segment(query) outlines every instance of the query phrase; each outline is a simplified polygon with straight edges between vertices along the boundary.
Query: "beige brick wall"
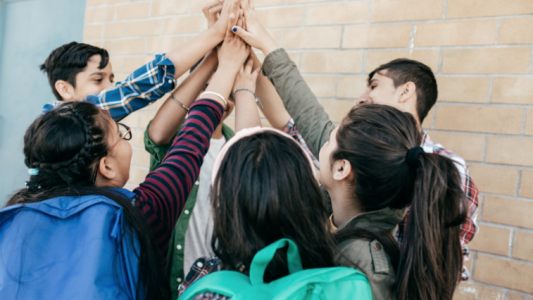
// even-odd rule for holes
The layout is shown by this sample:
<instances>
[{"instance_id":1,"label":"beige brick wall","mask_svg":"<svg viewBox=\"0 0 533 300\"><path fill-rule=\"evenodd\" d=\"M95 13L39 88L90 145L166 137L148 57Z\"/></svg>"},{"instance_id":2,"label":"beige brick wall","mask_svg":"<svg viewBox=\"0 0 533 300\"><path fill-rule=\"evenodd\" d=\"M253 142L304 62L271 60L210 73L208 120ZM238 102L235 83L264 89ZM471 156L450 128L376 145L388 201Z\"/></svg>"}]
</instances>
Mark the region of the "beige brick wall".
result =
<instances>
[{"instance_id":1,"label":"beige brick wall","mask_svg":"<svg viewBox=\"0 0 533 300\"><path fill-rule=\"evenodd\" d=\"M439 85L440 99L423 125L434 140L450 148L467 160L474 180L481 191L478 221L481 231L471 244L472 258L467 264L472 272L472 281L460 285L456 299L533 299L533 163L533 0L368 0L346 1L324 0L255 0L258 15L276 41L289 52L334 122L339 122L365 88L366 74L379 65L395 58L406 57L422 61L434 69ZM139 65L151 59L154 53L167 51L182 44L206 27L200 10L207 0L87 0L85 38L87 42L106 48L111 52L114 71L120 80ZM135 150L128 187L133 187L144 179L148 169L149 155L144 151L143 132L161 104L161 102L127 118L127 122L134 127L133 146ZM233 127L235 121L231 116L226 123Z\"/></svg>"}]
</instances>

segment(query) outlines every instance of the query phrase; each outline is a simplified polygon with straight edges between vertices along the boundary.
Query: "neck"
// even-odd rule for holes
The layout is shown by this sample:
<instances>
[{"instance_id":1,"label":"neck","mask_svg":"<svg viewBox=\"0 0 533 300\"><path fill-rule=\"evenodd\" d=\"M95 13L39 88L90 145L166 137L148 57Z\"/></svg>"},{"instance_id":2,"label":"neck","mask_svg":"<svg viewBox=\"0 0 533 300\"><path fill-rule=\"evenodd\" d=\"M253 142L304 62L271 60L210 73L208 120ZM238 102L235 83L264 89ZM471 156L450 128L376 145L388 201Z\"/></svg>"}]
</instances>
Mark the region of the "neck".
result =
<instances>
[{"instance_id":1,"label":"neck","mask_svg":"<svg viewBox=\"0 0 533 300\"><path fill-rule=\"evenodd\" d=\"M332 191L328 190L329 194L331 198L333 215L333 221L334 225L338 228L351 219L359 214L364 213L360 207L359 203L355 203L357 200L349 199L343 191L343 189L332 189Z\"/></svg>"},{"instance_id":2,"label":"neck","mask_svg":"<svg viewBox=\"0 0 533 300\"><path fill-rule=\"evenodd\" d=\"M222 139L223 137L222 127L222 123L220 123L215 130L212 136L213 139Z\"/></svg>"}]
</instances>

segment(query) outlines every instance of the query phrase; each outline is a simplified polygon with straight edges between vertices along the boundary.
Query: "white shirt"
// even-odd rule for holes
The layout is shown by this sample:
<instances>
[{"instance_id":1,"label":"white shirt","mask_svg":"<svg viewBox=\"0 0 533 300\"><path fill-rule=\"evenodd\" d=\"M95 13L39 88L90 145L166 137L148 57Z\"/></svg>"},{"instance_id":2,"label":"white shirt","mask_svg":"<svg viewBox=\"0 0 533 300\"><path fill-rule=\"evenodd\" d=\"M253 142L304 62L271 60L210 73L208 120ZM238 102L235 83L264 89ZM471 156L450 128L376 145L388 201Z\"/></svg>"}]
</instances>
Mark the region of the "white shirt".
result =
<instances>
[{"instance_id":1,"label":"white shirt","mask_svg":"<svg viewBox=\"0 0 533 300\"><path fill-rule=\"evenodd\" d=\"M215 256L211 247L211 240L213 232L213 220L211 212L211 204L210 197L212 174L214 163L226 141L224 137L221 139L210 139L210 147L205 157L200 171L199 180L200 183L195 205L190 218L185 236L184 261L184 273L187 275L192 265L198 258L202 257Z\"/></svg>"}]
</instances>

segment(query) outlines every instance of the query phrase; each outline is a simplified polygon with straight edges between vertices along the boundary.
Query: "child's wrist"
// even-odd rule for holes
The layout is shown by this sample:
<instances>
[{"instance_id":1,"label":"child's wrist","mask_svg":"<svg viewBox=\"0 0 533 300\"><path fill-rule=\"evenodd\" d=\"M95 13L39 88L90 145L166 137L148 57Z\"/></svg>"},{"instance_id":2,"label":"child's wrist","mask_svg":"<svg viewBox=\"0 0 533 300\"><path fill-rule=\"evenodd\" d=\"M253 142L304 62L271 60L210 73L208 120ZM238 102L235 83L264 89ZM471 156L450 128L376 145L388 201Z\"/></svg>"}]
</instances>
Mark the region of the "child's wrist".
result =
<instances>
[{"instance_id":1,"label":"child's wrist","mask_svg":"<svg viewBox=\"0 0 533 300\"><path fill-rule=\"evenodd\" d=\"M219 60L219 63L217 71L220 71L226 73L233 74L235 77L239 71L239 67L231 63L226 62L222 61Z\"/></svg>"},{"instance_id":2,"label":"child's wrist","mask_svg":"<svg viewBox=\"0 0 533 300\"><path fill-rule=\"evenodd\" d=\"M265 57L269 54L277 49L278 49L278 47L276 43L273 40L269 39L269 41L262 46L261 49L261 50L265 56Z\"/></svg>"}]
</instances>

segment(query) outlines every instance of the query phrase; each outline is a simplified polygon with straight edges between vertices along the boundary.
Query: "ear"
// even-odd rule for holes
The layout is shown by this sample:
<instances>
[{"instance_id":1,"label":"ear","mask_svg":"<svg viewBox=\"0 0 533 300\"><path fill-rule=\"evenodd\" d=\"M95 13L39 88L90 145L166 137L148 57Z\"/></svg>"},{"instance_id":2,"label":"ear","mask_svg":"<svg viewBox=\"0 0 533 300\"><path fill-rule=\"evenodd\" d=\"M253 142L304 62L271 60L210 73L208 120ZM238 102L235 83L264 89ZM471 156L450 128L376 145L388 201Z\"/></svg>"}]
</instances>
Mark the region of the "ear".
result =
<instances>
[{"instance_id":1,"label":"ear","mask_svg":"<svg viewBox=\"0 0 533 300\"><path fill-rule=\"evenodd\" d=\"M352 169L351 165L348 160L342 159L344 160L339 160L334 162L333 167L333 176L334 180L341 181L342 181L349 178L352 174Z\"/></svg>"},{"instance_id":2,"label":"ear","mask_svg":"<svg viewBox=\"0 0 533 300\"><path fill-rule=\"evenodd\" d=\"M414 97L416 97L416 85L412 82L408 82L399 87L400 91L401 92L399 101L400 103L404 103L408 100Z\"/></svg>"},{"instance_id":3,"label":"ear","mask_svg":"<svg viewBox=\"0 0 533 300\"><path fill-rule=\"evenodd\" d=\"M54 86L57 91L63 100L68 101L73 101L74 97L74 87L69 83L63 80L57 80Z\"/></svg>"},{"instance_id":4,"label":"ear","mask_svg":"<svg viewBox=\"0 0 533 300\"><path fill-rule=\"evenodd\" d=\"M104 181L109 181L115 179L117 175L114 164L113 164L111 158L110 160L107 156L100 159L99 168L98 172L100 176L96 176L99 177Z\"/></svg>"}]
</instances>

